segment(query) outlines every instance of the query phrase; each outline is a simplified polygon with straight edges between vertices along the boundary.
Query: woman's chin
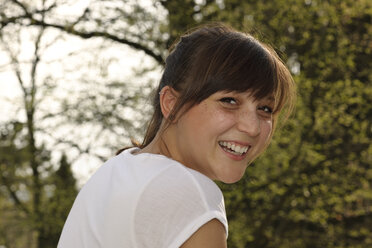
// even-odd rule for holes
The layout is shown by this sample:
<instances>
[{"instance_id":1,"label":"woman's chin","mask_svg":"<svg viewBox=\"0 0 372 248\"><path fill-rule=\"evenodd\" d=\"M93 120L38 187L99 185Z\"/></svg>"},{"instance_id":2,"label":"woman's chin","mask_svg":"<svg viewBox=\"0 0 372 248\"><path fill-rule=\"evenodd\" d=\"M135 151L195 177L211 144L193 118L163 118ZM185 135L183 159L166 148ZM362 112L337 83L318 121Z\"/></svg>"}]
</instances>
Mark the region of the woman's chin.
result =
<instances>
[{"instance_id":1,"label":"woman's chin","mask_svg":"<svg viewBox=\"0 0 372 248\"><path fill-rule=\"evenodd\" d=\"M239 173L227 175L226 174L217 179L218 181L228 184L232 184L237 182L243 177L244 173L244 172L240 173Z\"/></svg>"}]
</instances>

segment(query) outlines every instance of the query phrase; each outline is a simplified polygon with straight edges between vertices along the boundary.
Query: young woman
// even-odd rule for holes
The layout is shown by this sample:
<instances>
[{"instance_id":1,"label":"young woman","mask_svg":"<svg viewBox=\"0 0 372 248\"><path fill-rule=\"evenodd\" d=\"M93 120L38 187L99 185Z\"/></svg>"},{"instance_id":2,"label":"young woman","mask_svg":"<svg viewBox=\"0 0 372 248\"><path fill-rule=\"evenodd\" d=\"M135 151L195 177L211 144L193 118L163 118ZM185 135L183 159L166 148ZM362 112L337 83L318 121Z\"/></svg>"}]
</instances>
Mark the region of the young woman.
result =
<instances>
[{"instance_id":1,"label":"young woman","mask_svg":"<svg viewBox=\"0 0 372 248\"><path fill-rule=\"evenodd\" d=\"M294 86L292 78L288 70L273 50L247 34L242 33L220 24L201 27L181 37L180 41L172 48L166 62L165 69L154 99L154 113L142 144L138 147L127 149L105 163L81 190L74 204L64 227L58 247L153 247L195 247L212 248L226 247L228 228L222 193L213 180L231 183L238 181L243 175L249 163L265 150L271 140L279 114L284 106L291 106L294 96Z\"/></svg>"}]
</instances>

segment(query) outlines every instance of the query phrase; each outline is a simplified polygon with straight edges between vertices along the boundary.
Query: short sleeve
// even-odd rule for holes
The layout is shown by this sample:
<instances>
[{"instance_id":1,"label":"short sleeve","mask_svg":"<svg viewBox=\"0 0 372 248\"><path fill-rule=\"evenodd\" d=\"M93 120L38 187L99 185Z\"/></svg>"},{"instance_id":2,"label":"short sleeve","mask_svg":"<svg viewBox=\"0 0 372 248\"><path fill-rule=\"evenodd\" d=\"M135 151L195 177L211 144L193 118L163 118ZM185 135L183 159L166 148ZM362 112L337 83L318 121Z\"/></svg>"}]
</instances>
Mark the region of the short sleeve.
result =
<instances>
[{"instance_id":1,"label":"short sleeve","mask_svg":"<svg viewBox=\"0 0 372 248\"><path fill-rule=\"evenodd\" d=\"M179 247L195 232L202 226L209 221L216 218L227 228L226 214L220 208L218 203L215 207L208 204L209 200L205 198L209 195L212 197L220 196L221 199L215 199L211 202L223 202L222 194L208 193L204 192L197 180L186 168L181 168L177 166L171 166L155 177L148 183L141 193L137 202L134 217L134 236L136 247ZM214 190L219 190L216 185Z\"/></svg>"}]
</instances>

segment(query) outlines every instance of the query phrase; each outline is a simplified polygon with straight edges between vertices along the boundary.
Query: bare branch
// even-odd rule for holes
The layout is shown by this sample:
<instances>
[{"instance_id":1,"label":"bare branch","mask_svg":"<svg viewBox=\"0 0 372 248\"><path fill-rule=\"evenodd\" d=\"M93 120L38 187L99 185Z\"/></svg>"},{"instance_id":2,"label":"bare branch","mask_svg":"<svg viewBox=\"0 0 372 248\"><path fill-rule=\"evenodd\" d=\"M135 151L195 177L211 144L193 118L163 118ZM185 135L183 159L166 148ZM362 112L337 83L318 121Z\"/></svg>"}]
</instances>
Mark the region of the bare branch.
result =
<instances>
[{"instance_id":1,"label":"bare branch","mask_svg":"<svg viewBox=\"0 0 372 248\"><path fill-rule=\"evenodd\" d=\"M16 192L12 190L9 182L8 181L7 177L4 176L3 173L0 173L1 179L7 190L10 196L14 201L16 206L21 210L28 215L29 213L29 211L19 198L16 193Z\"/></svg>"},{"instance_id":2,"label":"bare branch","mask_svg":"<svg viewBox=\"0 0 372 248\"><path fill-rule=\"evenodd\" d=\"M81 16L76 19L71 25L71 27L75 26L77 24L85 18L90 11L89 7L86 7Z\"/></svg>"},{"instance_id":3,"label":"bare branch","mask_svg":"<svg viewBox=\"0 0 372 248\"><path fill-rule=\"evenodd\" d=\"M17 0L13 0L11 1L17 5L22 8L26 15L30 16L30 15L26 6Z\"/></svg>"},{"instance_id":4,"label":"bare branch","mask_svg":"<svg viewBox=\"0 0 372 248\"><path fill-rule=\"evenodd\" d=\"M34 26L39 26L45 28L49 27L57 29L66 32L66 33L78 36L84 39L87 39L97 37L105 38L122 44L128 45L128 46L137 50L142 51L147 55L151 57L160 64L164 63L163 57L159 54L156 53L152 50L143 45L115 35L107 32L96 31L86 32L78 30L73 27L77 24L75 20L75 22L69 25L64 26L64 25L49 23L42 20L35 19L31 14L27 12L27 14L16 17L6 18L8 19L1 20L1 28L2 28L11 23L16 23L20 19L30 19L30 23L27 25Z\"/></svg>"},{"instance_id":5,"label":"bare branch","mask_svg":"<svg viewBox=\"0 0 372 248\"><path fill-rule=\"evenodd\" d=\"M77 30L72 26L65 26L57 24L53 24L45 22L40 21L33 18L30 25L40 26L45 27L52 27L68 33L71 34L78 36L82 38L87 39L95 37L99 37L106 38L119 43L125 44L137 50L143 51L143 52L151 57L161 64L163 63L163 59L161 55L155 53L150 49L138 43L134 42L128 40L106 32L95 31L89 32L85 32Z\"/></svg>"},{"instance_id":6,"label":"bare branch","mask_svg":"<svg viewBox=\"0 0 372 248\"><path fill-rule=\"evenodd\" d=\"M2 29L9 24L15 23L19 20L29 18L29 15L27 14L23 15L22 15L11 17L2 17L2 19L0 21L0 30Z\"/></svg>"},{"instance_id":7,"label":"bare branch","mask_svg":"<svg viewBox=\"0 0 372 248\"><path fill-rule=\"evenodd\" d=\"M44 32L44 28L41 28L41 29L36 39L35 43L34 58L32 62L31 77L31 86L30 97L31 97L30 101L31 101L30 105L33 109L35 107L35 103L36 87L36 77L37 67L39 63L40 59L39 50L40 46L41 38Z\"/></svg>"},{"instance_id":8,"label":"bare branch","mask_svg":"<svg viewBox=\"0 0 372 248\"><path fill-rule=\"evenodd\" d=\"M53 4L46 8L44 8L40 10L35 11L34 13L37 13L44 14L52 10L53 8L57 7L57 5L55 1Z\"/></svg>"},{"instance_id":9,"label":"bare branch","mask_svg":"<svg viewBox=\"0 0 372 248\"><path fill-rule=\"evenodd\" d=\"M5 47L6 52L8 52L9 56L11 59L11 65L13 68L15 74L18 80L20 86L25 96L27 95L27 91L26 87L22 78L21 71L19 65L19 63L16 57L12 52L5 42L3 42L3 43ZM1 38L0 36L0 39L3 41Z\"/></svg>"}]
</instances>

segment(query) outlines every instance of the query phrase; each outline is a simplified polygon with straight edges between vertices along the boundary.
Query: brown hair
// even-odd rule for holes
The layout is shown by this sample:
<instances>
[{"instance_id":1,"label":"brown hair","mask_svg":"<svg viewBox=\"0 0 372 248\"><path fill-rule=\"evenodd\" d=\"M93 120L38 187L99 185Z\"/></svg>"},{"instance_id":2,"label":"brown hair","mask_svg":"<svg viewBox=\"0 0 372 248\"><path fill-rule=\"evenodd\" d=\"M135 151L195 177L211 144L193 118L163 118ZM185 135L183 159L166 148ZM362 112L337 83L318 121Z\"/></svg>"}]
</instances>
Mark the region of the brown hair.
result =
<instances>
[{"instance_id":1,"label":"brown hair","mask_svg":"<svg viewBox=\"0 0 372 248\"><path fill-rule=\"evenodd\" d=\"M159 85L155 93L153 102L154 112L142 143L138 146L143 149L151 142L159 131L163 118L161 110L159 93L164 86L169 86L179 93L177 101L167 120L173 120L176 116L185 112L211 95L219 91L229 91L244 92L250 90L256 99L260 99L270 95L274 96L275 102L273 124L275 128L279 111L287 104L287 117L292 110L295 93L294 83L290 73L275 51L270 47L260 42L248 34L242 33L222 24L211 24L199 27L184 34L170 49L170 53L165 62L165 68Z\"/></svg>"}]
</instances>

